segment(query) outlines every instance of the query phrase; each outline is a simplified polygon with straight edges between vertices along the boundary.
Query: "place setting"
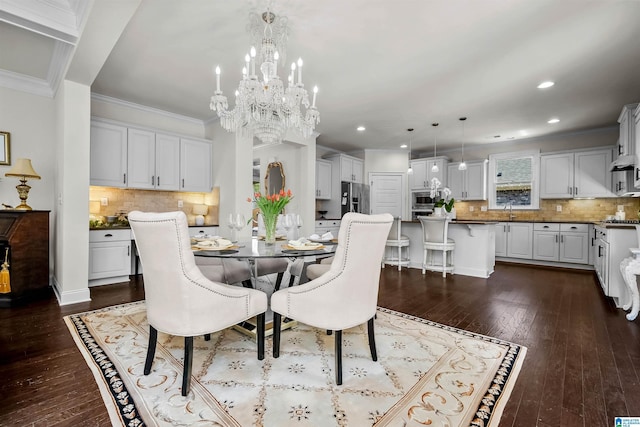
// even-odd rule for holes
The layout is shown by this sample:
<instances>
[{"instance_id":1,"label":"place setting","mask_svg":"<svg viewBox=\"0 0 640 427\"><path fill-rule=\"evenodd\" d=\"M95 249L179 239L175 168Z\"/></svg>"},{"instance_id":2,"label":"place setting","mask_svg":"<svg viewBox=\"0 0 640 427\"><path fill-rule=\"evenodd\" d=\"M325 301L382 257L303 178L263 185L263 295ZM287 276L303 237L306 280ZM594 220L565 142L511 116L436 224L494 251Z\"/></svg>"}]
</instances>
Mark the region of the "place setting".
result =
<instances>
[{"instance_id":1,"label":"place setting","mask_svg":"<svg viewBox=\"0 0 640 427\"><path fill-rule=\"evenodd\" d=\"M216 251L222 254L226 254L237 253L239 247L231 241L227 239L222 238L218 236L213 236L209 237L204 237L192 238L192 250L197 251Z\"/></svg>"}]
</instances>

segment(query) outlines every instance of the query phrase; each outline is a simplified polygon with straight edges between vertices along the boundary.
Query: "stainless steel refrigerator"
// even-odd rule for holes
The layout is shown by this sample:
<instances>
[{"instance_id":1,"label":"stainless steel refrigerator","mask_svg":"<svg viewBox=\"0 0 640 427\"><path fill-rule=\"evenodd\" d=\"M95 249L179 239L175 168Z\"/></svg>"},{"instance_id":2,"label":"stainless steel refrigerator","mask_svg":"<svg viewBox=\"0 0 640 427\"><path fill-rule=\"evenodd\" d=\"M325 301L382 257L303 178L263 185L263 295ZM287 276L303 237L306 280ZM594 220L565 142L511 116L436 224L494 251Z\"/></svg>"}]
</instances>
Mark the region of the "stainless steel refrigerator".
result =
<instances>
[{"instance_id":1,"label":"stainless steel refrigerator","mask_svg":"<svg viewBox=\"0 0 640 427\"><path fill-rule=\"evenodd\" d=\"M346 182L341 182L341 216L348 212L355 212L369 214L370 212L370 190L369 185Z\"/></svg>"}]
</instances>

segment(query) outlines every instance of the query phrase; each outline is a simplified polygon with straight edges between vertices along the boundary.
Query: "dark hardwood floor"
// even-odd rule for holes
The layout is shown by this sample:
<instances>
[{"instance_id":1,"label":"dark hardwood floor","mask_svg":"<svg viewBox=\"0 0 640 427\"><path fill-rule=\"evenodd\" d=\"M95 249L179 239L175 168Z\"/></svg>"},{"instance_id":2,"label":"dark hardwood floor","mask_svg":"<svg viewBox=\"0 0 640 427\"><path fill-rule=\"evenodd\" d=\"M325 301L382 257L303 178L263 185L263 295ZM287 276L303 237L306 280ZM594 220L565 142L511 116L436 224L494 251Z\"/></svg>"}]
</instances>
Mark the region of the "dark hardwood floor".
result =
<instances>
[{"instance_id":1,"label":"dark hardwood floor","mask_svg":"<svg viewBox=\"0 0 640 427\"><path fill-rule=\"evenodd\" d=\"M611 427L615 416L640 416L640 320L630 322L625 319L624 312L603 296L593 272L544 268L499 263L489 280L460 276L448 276L445 280L437 273L421 274L420 270L388 267L383 270L378 305L452 326L518 343L528 348L525 362L499 426L562 426ZM133 278L130 283L91 288L92 302L59 307L54 297L18 308L0 309L0 426L108 426L110 422L93 377L73 341L62 319L63 315L144 299L142 280Z\"/></svg>"}]
</instances>

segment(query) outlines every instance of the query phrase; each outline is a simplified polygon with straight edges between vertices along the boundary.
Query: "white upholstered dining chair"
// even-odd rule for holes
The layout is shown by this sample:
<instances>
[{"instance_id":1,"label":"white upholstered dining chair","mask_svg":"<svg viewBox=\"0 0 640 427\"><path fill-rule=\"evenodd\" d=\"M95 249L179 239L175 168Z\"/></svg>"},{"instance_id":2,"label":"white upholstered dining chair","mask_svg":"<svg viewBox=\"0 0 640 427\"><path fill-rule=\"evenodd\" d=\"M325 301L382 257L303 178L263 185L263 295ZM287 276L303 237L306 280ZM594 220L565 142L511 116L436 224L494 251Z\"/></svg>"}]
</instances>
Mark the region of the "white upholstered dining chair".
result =
<instances>
[{"instance_id":1,"label":"white upholstered dining chair","mask_svg":"<svg viewBox=\"0 0 640 427\"><path fill-rule=\"evenodd\" d=\"M143 268L143 275L148 323L150 328L148 349L144 370L145 376L150 373L155 353L158 331L185 338L184 363L182 387L182 395L186 396L189 392L193 349L193 337L219 331L256 316L257 320L257 351L259 360L264 359L264 334L265 312L267 308L267 295L261 291L214 282L207 279L196 265L189 236L186 216L183 212L149 213L134 211L127 216L133 232Z\"/></svg>"},{"instance_id":2,"label":"white upholstered dining chair","mask_svg":"<svg viewBox=\"0 0 640 427\"><path fill-rule=\"evenodd\" d=\"M274 312L273 327L274 334L273 349L274 358L279 357L282 316L296 320L302 323L329 331L335 331L335 368L336 384L342 384L342 331L366 323L368 327L369 345L373 361L377 360L374 332L374 318L376 311L381 265L385 244L393 219L390 214L370 215L348 213L343 216L340 227L336 252L328 272L315 279L301 285L287 288L274 293L271 298L271 308Z\"/></svg>"}]
</instances>

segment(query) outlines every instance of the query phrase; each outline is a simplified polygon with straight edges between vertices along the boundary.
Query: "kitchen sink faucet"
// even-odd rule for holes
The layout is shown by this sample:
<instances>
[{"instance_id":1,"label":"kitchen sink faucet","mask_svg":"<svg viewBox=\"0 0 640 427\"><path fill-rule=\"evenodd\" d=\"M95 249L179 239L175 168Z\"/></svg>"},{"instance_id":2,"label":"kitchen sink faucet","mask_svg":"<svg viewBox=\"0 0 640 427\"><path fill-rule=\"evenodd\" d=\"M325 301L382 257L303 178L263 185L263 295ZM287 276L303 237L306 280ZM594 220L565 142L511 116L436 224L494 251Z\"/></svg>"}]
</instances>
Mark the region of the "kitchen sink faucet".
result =
<instances>
[{"instance_id":1,"label":"kitchen sink faucet","mask_svg":"<svg viewBox=\"0 0 640 427\"><path fill-rule=\"evenodd\" d=\"M515 219L515 214L513 214L512 209L513 204L513 200L509 200L508 205L506 203L504 209L505 211L507 208L508 207L509 209L509 221L513 221L514 217Z\"/></svg>"}]
</instances>

